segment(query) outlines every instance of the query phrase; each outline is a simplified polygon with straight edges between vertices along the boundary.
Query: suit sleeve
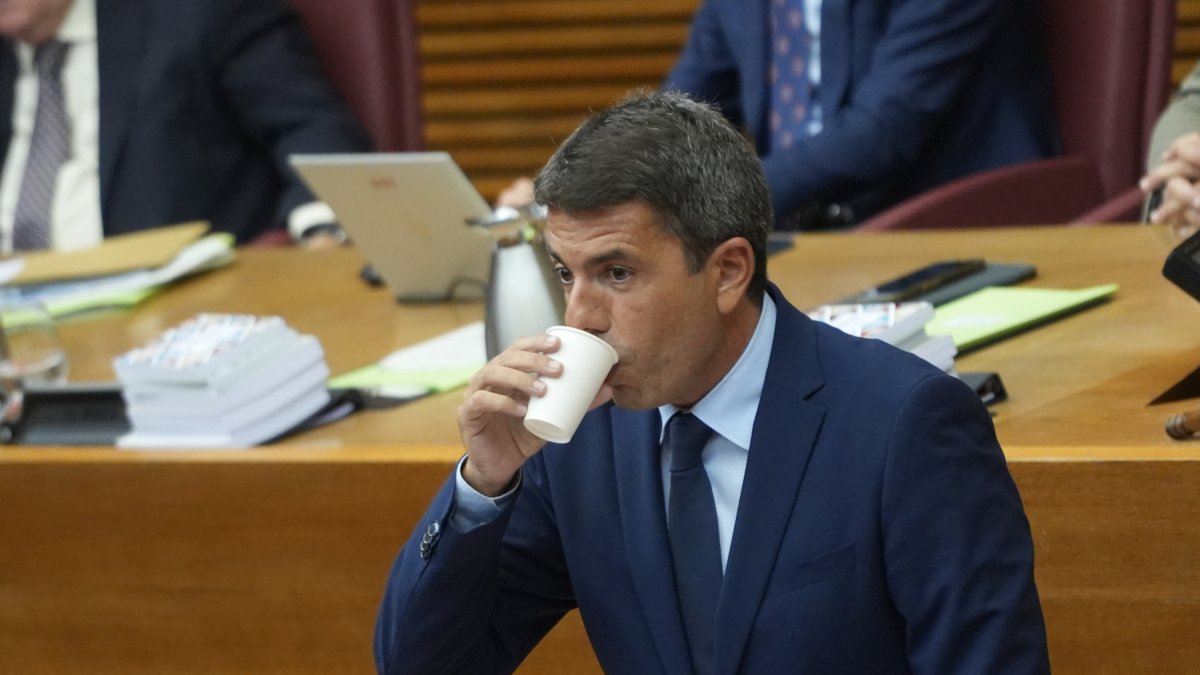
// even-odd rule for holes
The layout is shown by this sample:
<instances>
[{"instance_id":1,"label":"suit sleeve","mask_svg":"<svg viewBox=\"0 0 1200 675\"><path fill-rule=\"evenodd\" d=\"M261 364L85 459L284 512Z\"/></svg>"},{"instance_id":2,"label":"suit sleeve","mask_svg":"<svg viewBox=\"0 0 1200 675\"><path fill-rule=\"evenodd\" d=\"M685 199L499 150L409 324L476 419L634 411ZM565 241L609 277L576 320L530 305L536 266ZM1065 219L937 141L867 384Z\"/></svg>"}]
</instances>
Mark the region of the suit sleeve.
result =
<instances>
[{"instance_id":1,"label":"suit sleeve","mask_svg":"<svg viewBox=\"0 0 1200 675\"><path fill-rule=\"evenodd\" d=\"M375 655L378 672L392 675L404 673L509 673L516 669L523 658L575 603L552 511L540 456L534 458L523 469L522 484L516 497L495 519L465 532L449 526L454 507L455 480L448 480L400 553L389 578L376 626Z\"/></svg>"},{"instance_id":2,"label":"suit sleeve","mask_svg":"<svg viewBox=\"0 0 1200 675\"><path fill-rule=\"evenodd\" d=\"M212 68L226 100L249 138L270 152L285 188L275 218L277 224L286 223L288 214L297 206L315 199L288 163L288 155L296 153L367 152L372 142L323 74L312 43L298 15L283 0L220 0L211 3L208 41Z\"/></svg>"},{"instance_id":3,"label":"suit sleeve","mask_svg":"<svg viewBox=\"0 0 1200 675\"><path fill-rule=\"evenodd\" d=\"M1032 536L1019 495L984 407L959 380L938 376L924 380L913 389L901 409L891 436L885 471L882 508L883 540L887 580L893 602L905 621L908 658L914 674L983 673L1050 673L1045 628L1035 583Z\"/></svg>"},{"instance_id":4,"label":"suit sleeve","mask_svg":"<svg viewBox=\"0 0 1200 675\"><path fill-rule=\"evenodd\" d=\"M680 58L669 74L664 84L664 89L684 92L694 99L715 104L734 125L744 124L741 102L738 65L730 48L726 32L714 2L705 2L694 17L688 39Z\"/></svg>"},{"instance_id":5,"label":"suit sleeve","mask_svg":"<svg viewBox=\"0 0 1200 675\"><path fill-rule=\"evenodd\" d=\"M1200 62L1195 67L1181 85L1177 96L1160 116L1157 121L1151 139L1151 143L1147 158L1147 171L1154 170L1162 161L1162 155L1176 138L1192 132L1200 132Z\"/></svg>"}]
</instances>

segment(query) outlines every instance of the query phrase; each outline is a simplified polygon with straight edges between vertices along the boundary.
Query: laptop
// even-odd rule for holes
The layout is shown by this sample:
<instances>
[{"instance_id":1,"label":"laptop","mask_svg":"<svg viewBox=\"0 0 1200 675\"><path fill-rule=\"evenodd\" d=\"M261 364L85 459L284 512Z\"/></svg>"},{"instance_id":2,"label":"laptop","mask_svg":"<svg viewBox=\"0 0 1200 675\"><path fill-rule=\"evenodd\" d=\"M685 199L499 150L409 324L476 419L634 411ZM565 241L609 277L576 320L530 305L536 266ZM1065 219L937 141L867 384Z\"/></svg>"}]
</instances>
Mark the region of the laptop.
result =
<instances>
[{"instance_id":1,"label":"laptop","mask_svg":"<svg viewBox=\"0 0 1200 675\"><path fill-rule=\"evenodd\" d=\"M487 234L467 225L468 221L488 218L492 210L447 152L441 152L291 155L290 162L317 197L329 204L354 243L398 300L406 302L431 302L457 297L481 298L489 273L491 240Z\"/></svg>"}]
</instances>

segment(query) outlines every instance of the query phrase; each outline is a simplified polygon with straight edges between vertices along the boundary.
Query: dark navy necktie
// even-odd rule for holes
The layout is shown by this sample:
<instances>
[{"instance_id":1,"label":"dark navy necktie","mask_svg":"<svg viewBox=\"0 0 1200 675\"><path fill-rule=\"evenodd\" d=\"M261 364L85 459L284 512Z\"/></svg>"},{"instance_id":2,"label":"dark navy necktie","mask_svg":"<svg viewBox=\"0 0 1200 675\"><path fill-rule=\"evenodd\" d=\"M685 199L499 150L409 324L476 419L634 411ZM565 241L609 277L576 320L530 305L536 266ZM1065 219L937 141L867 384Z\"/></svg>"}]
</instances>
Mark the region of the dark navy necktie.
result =
<instances>
[{"instance_id":1,"label":"dark navy necktie","mask_svg":"<svg viewBox=\"0 0 1200 675\"><path fill-rule=\"evenodd\" d=\"M809 136L808 126L814 94L808 71L811 48L811 36L805 24L804 0L772 0L769 24L771 40L771 55L769 76L771 97L770 113L771 151L788 150L800 139Z\"/></svg>"},{"instance_id":2,"label":"dark navy necktie","mask_svg":"<svg viewBox=\"0 0 1200 675\"><path fill-rule=\"evenodd\" d=\"M702 675L713 672L715 668L715 625L717 606L723 575L716 511L711 485L701 459L703 449L712 430L690 413L678 412L668 421L662 446L670 452L670 493L668 509L669 536L676 583L694 671Z\"/></svg>"},{"instance_id":3,"label":"dark navy necktie","mask_svg":"<svg viewBox=\"0 0 1200 675\"><path fill-rule=\"evenodd\" d=\"M69 44L55 40L50 40L37 47L34 56L34 65L38 81L38 95L31 144L14 216L13 233L13 250L32 250L49 248L51 242L50 221L54 194L60 166L70 157L69 123L66 112L61 76Z\"/></svg>"}]
</instances>

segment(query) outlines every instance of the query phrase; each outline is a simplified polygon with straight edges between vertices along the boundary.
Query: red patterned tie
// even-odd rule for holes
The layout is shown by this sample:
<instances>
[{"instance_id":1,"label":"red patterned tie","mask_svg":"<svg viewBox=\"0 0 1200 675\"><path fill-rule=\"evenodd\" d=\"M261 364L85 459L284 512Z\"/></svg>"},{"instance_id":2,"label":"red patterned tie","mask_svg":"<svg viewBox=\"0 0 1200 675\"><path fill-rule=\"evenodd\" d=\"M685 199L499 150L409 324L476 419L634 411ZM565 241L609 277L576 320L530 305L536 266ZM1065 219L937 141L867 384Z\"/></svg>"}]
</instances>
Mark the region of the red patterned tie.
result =
<instances>
[{"instance_id":1,"label":"red patterned tie","mask_svg":"<svg viewBox=\"0 0 1200 675\"><path fill-rule=\"evenodd\" d=\"M771 149L775 151L789 149L800 139L809 135L807 123L810 118L814 92L808 72L812 40L805 23L804 0L772 0L769 24L771 39L771 56L769 77L771 90L770 115Z\"/></svg>"}]
</instances>

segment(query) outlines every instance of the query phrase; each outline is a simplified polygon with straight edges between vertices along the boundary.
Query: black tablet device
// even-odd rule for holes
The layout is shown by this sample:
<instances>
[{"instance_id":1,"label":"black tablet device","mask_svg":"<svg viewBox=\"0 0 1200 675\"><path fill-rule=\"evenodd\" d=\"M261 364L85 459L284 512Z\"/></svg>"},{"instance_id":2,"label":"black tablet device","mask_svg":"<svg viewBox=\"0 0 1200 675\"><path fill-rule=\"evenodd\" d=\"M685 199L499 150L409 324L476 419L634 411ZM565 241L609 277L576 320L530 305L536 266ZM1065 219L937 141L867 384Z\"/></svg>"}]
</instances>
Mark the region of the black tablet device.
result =
<instances>
[{"instance_id":1,"label":"black tablet device","mask_svg":"<svg viewBox=\"0 0 1200 675\"><path fill-rule=\"evenodd\" d=\"M1172 250L1167 259L1162 270L1164 276L1196 299L1200 301L1200 232L1195 232Z\"/></svg>"}]
</instances>

